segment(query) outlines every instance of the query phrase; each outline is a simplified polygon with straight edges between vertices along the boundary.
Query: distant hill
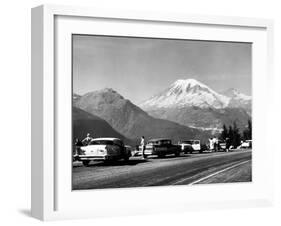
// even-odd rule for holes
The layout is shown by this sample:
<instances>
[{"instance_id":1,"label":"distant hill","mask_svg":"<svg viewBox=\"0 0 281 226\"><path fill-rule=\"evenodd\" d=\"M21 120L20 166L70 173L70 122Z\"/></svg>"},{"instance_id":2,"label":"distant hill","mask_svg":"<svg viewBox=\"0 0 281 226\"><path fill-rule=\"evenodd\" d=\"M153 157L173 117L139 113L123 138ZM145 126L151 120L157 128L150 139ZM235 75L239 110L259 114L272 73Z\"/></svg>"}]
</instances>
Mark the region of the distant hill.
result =
<instances>
[{"instance_id":1,"label":"distant hill","mask_svg":"<svg viewBox=\"0 0 281 226\"><path fill-rule=\"evenodd\" d=\"M188 107L183 108L168 108L162 109L160 108L153 110L148 111L150 115L156 117L173 121L178 123L184 125L194 128L200 128L203 130L208 130L219 131L222 127L224 123L227 126L232 125L234 121L240 129L244 129L248 122L251 118L247 112L243 109L239 108L230 108L218 109L210 108Z\"/></svg>"},{"instance_id":2,"label":"distant hill","mask_svg":"<svg viewBox=\"0 0 281 226\"><path fill-rule=\"evenodd\" d=\"M88 113L78 108L74 107L73 108L72 112L73 116L73 139L78 138L81 140L85 138L88 132L89 133L95 138L98 137L114 137L122 139L126 143L132 143L132 141L128 139L124 136L119 133L115 130L104 120L97 116Z\"/></svg>"},{"instance_id":3,"label":"distant hill","mask_svg":"<svg viewBox=\"0 0 281 226\"><path fill-rule=\"evenodd\" d=\"M206 141L210 134L200 130L187 127L171 121L155 118L151 116L128 100L112 89L103 89L103 90L91 92L81 96L77 102L75 102L75 106L91 114L96 115L106 121L117 131L130 139L136 140L143 136L147 139L161 137L166 137L171 138L176 141L184 139L200 138Z\"/></svg>"}]
</instances>

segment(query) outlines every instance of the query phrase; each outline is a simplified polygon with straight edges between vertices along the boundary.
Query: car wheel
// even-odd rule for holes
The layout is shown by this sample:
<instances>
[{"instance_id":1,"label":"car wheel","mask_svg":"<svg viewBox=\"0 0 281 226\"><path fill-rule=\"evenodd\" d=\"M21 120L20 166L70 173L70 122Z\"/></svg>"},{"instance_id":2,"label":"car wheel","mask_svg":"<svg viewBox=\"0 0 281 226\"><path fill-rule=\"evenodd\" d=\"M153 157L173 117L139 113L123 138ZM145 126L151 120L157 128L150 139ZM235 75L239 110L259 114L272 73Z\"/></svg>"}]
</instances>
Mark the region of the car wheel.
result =
<instances>
[{"instance_id":1,"label":"car wheel","mask_svg":"<svg viewBox=\"0 0 281 226\"><path fill-rule=\"evenodd\" d=\"M175 152L175 157L179 157L180 156L180 152Z\"/></svg>"},{"instance_id":2,"label":"car wheel","mask_svg":"<svg viewBox=\"0 0 281 226\"><path fill-rule=\"evenodd\" d=\"M85 160L81 162L83 163L82 164L87 167L88 165L89 167L89 163L90 161L89 160Z\"/></svg>"}]
</instances>

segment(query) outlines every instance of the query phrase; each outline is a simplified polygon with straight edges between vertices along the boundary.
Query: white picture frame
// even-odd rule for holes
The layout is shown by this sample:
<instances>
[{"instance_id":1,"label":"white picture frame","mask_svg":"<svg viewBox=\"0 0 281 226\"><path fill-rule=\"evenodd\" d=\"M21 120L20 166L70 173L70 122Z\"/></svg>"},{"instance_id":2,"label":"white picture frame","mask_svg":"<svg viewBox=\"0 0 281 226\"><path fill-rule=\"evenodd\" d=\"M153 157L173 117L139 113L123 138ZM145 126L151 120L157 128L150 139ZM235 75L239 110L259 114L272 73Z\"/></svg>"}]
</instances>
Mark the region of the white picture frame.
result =
<instances>
[{"instance_id":1,"label":"white picture frame","mask_svg":"<svg viewBox=\"0 0 281 226\"><path fill-rule=\"evenodd\" d=\"M273 200L273 179L267 176L272 169L273 157L273 150L266 149L268 142L266 120L270 115L270 103L266 99L272 93L273 81L272 65L273 61L273 24L271 20L249 18L172 14L147 12L113 11L79 7L48 5L44 5L32 9L32 176L32 193L31 210L32 216L42 220L49 220L137 214L183 211L198 209L247 207L271 205ZM176 37L180 38L229 41L245 41L253 43L253 136L256 140L254 145L253 164L253 182L249 184L231 184L185 187L187 186L146 188L119 189L80 191L71 191L71 154L71 144L66 142L68 138L60 135L65 131L71 131L69 104L72 97L68 95L71 88L71 69L68 65L71 61L71 46L69 45L72 33L104 34L134 36L165 37ZM166 31L171 29L175 32L172 36ZM187 28L193 32L180 33ZM262 87L265 92L260 92Z\"/></svg>"}]
</instances>

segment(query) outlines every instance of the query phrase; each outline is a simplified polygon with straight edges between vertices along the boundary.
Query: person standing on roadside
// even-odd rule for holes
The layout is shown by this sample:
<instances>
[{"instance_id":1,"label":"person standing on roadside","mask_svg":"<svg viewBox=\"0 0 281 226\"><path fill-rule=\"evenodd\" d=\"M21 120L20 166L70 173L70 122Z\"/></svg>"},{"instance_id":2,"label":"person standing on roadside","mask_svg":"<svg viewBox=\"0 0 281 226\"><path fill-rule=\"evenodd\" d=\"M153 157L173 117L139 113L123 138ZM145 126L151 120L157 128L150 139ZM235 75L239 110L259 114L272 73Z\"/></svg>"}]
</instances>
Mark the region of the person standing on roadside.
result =
<instances>
[{"instance_id":1,"label":"person standing on roadside","mask_svg":"<svg viewBox=\"0 0 281 226\"><path fill-rule=\"evenodd\" d=\"M219 149L219 145L218 138L216 137L214 137L214 148L216 153Z\"/></svg>"},{"instance_id":2,"label":"person standing on roadside","mask_svg":"<svg viewBox=\"0 0 281 226\"><path fill-rule=\"evenodd\" d=\"M86 137L87 138L84 138L82 142L84 144L82 145L86 145L85 146L89 144L93 138L91 136L89 132Z\"/></svg>"},{"instance_id":3,"label":"person standing on roadside","mask_svg":"<svg viewBox=\"0 0 281 226\"><path fill-rule=\"evenodd\" d=\"M214 148L214 144L213 140L214 142L213 138L210 138L209 141L209 147L211 152L212 152Z\"/></svg>"},{"instance_id":4,"label":"person standing on roadside","mask_svg":"<svg viewBox=\"0 0 281 226\"><path fill-rule=\"evenodd\" d=\"M146 159L145 150L145 139L143 135L141 138L140 147L141 145L142 155L143 159Z\"/></svg>"}]
</instances>

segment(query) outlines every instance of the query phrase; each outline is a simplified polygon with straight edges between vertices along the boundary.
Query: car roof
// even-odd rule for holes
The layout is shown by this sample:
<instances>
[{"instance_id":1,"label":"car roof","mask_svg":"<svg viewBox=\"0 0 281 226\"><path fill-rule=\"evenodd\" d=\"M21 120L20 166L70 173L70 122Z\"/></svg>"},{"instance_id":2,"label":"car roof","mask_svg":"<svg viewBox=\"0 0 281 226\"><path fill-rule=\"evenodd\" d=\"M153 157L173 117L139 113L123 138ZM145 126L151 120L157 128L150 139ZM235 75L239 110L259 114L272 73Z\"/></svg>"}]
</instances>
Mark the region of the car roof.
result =
<instances>
[{"instance_id":1,"label":"car roof","mask_svg":"<svg viewBox=\"0 0 281 226\"><path fill-rule=\"evenodd\" d=\"M188 140L182 140L181 142L194 141L201 141L199 140L190 139Z\"/></svg>"},{"instance_id":2,"label":"car roof","mask_svg":"<svg viewBox=\"0 0 281 226\"><path fill-rule=\"evenodd\" d=\"M199 140L194 139L191 139L187 140L184 141L201 141Z\"/></svg>"},{"instance_id":3,"label":"car roof","mask_svg":"<svg viewBox=\"0 0 281 226\"><path fill-rule=\"evenodd\" d=\"M159 141L170 140L171 142L171 139L167 138L156 138L148 140L151 142L155 141Z\"/></svg>"},{"instance_id":4,"label":"car roof","mask_svg":"<svg viewBox=\"0 0 281 226\"><path fill-rule=\"evenodd\" d=\"M95 138L90 141L104 140L109 141L120 140L121 142L121 139L117 138L112 138L108 137L110 138L104 137L100 137L102 138Z\"/></svg>"}]
</instances>

